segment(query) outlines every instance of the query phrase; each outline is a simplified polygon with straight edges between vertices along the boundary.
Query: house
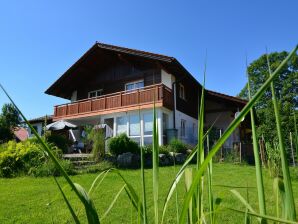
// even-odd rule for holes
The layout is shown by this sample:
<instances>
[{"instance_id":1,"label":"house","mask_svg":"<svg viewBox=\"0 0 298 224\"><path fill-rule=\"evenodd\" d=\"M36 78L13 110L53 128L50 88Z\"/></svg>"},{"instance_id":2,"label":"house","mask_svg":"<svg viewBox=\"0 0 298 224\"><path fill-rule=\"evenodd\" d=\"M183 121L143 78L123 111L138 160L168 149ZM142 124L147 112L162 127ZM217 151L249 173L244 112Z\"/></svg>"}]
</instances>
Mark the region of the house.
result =
<instances>
[{"instance_id":1,"label":"house","mask_svg":"<svg viewBox=\"0 0 298 224\"><path fill-rule=\"evenodd\" d=\"M48 124L52 123L53 120L52 115L47 115L40 117L29 120L28 121L37 132L40 136L41 135L44 133L44 128L46 124ZM33 137L34 135L31 129L29 128L27 128L28 134L29 137Z\"/></svg>"},{"instance_id":2,"label":"house","mask_svg":"<svg viewBox=\"0 0 298 224\"><path fill-rule=\"evenodd\" d=\"M177 137L188 144L195 145L197 141L198 113L198 102L202 87L198 81L173 57L132 49L100 43L97 42L77 61L56 81L44 93L69 100L69 103L54 106L53 121L66 120L79 126L102 124L108 125L113 131L113 137L123 132L141 145L152 144L152 135L153 121L152 109L155 103L158 124L159 144L167 144L172 137ZM239 98L226 95L207 90L205 105L205 127L210 126L216 120L215 126L220 132L225 130L230 122L234 119L235 113L245 107L246 101ZM241 125L226 143L226 147L232 147L233 143L241 141L242 136L246 134L247 125Z\"/></svg>"}]
</instances>

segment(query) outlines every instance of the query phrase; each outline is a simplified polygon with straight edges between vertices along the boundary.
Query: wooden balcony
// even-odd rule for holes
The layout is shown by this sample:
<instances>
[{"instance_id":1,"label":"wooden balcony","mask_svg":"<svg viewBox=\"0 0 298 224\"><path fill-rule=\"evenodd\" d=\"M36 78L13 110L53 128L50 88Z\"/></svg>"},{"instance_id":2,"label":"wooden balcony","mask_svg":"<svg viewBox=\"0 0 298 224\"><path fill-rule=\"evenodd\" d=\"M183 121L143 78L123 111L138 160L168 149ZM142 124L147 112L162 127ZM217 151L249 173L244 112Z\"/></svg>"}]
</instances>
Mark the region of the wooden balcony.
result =
<instances>
[{"instance_id":1,"label":"wooden balcony","mask_svg":"<svg viewBox=\"0 0 298 224\"><path fill-rule=\"evenodd\" d=\"M60 105L54 106L54 115L53 120L67 119L107 114L141 109L152 108L154 103L154 95L156 100L155 101L156 107L165 107L171 110L173 109L173 95L171 89L162 84L157 84L159 85L155 85L144 87L144 88L132 91L124 91L111 94L105 95L99 97L82 100L71 103Z\"/></svg>"}]
</instances>

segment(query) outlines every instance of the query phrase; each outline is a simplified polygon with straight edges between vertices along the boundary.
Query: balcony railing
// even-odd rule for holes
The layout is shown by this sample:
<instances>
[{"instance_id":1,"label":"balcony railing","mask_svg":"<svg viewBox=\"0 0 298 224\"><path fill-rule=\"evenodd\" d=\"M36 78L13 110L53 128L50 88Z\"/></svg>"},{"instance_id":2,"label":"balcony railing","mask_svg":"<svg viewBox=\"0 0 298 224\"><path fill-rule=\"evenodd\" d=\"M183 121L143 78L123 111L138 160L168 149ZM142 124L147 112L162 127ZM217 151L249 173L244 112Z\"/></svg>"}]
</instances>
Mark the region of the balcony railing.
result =
<instances>
[{"instance_id":1,"label":"balcony railing","mask_svg":"<svg viewBox=\"0 0 298 224\"><path fill-rule=\"evenodd\" d=\"M140 108L145 108L152 107L154 102L154 96L155 98L155 102L157 106L163 106L169 109L173 109L173 97L171 89L162 84L159 84L146 87L132 91L124 91L111 94L105 95L99 97L86 99L62 105L58 105L54 107L54 119L56 120L66 118L72 118L79 117L96 115L115 112L119 111L125 111L137 109L136 106Z\"/></svg>"}]
</instances>

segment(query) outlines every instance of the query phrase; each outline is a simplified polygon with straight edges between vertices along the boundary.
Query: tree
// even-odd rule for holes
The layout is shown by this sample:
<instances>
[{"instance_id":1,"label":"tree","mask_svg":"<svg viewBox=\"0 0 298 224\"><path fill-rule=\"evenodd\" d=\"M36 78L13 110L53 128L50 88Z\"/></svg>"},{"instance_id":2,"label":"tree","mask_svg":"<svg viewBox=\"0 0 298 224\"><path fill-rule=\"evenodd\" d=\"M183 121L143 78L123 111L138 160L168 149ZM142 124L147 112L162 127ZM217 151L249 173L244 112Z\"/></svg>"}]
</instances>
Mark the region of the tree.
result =
<instances>
[{"instance_id":1,"label":"tree","mask_svg":"<svg viewBox=\"0 0 298 224\"><path fill-rule=\"evenodd\" d=\"M294 118L293 114L297 113L298 105L298 57L296 53L288 64L288 65L284 67L280 73L279 78L275 79L274 83L276 95L280 109L281 120L285 141L288 146L289 138L289 133L290 131L294 132ZM276 131L275 120L270 88L269 88L257 103L255 107L257 115L258 126L257 129L257 133L260 138L262 134L266 141L273 142L277 140L277 135ZM256 92L267 79L269 75L266 55L261 56L261 57L251 63L247 69L250 80L250 84L252 94L253 96ZM276 52L269 54L270 64L271 69L273 72L287 56L288 52L282 51L284 52ZM247 83L241 91L238 96L246 99L248 98Z\"/></svg>"},{"instance_id":2,"label":"tree","mask_svg":"<svg viewBox=\"0 0 298 224\"><path fill-rule=\"evenodd\" d=\"M21 124L22 120L20 115L19 113L12 104L4 104L2 108L2 112L0 115L0 142L5 142L11 140L13 137L13 129Z\"/></svg>"}]
</instances>

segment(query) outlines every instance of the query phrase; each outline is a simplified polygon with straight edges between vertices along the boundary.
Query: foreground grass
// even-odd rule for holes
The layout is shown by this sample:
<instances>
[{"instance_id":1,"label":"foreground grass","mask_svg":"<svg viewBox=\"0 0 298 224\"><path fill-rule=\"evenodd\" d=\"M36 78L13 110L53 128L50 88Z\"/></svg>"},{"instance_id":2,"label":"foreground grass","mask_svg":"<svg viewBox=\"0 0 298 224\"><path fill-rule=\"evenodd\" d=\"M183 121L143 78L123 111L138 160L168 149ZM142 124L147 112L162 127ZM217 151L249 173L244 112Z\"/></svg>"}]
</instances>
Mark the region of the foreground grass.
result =
<instances>
[{"instance_id":1,"label":"foreground grass","mask_svg":"<svg viewBox=\"0 0 298 224\"><path fill-rule=\"evenodd\" d=\"M0 223L72 223L73 221L68 209L59 192L53 178L42 178L20 177L13 179L0 179ZM226 187L229 186L249 186L254 188L249 189L249 200L254 208L257 208L257 193L255 179L255 171L253 166L243 166L227 164L214 164L213 180L214 188L214 197L223 199L216 215L218 223L243 223L244 217L242 215L223 208L230 207L245 210L241 203L228 191L234 187ZM109 174L92 196L96 207L101 216L109 206L114 197L123 185L123 182L114 174ZM137 216L130 203L125 193L123 191L109 214L102 222L105 223L132 223L136 223ZM159 191L160 199L160 204L163 204L168 189L175 174L173 167L160 168L160 186ZM264 183L268 214L274 215L274 202L272 186L272 180L266 170L264 173ZM152 178L152 170L148 168L145 172L147 183L148 216L151 223L153 222L154 213L153 209ZM141 191L140 170L123 170L121 172L139 192ZM88 190L97 174L85 174L72 177L74 181L79 183ZM79 218L85 216L83 207L67 186L65 189L68 196L75 209L79 210ZM166 214L166 223L173 223L176 219L175 199L174 198ZM184 179L178 189L179 202L180 206L184 195ZM293 181L293 187L294 195L298 195L298 181L296 176ZM246 189L239 189L242 195L246 197ZM66 184L63 178L58 178L62 185ZM298 204L296 200L296 207L298 210ZM227 185L225 187L217 185ZM207 194L203 196L207 199Z\"/></svg>"}]
</instances>

